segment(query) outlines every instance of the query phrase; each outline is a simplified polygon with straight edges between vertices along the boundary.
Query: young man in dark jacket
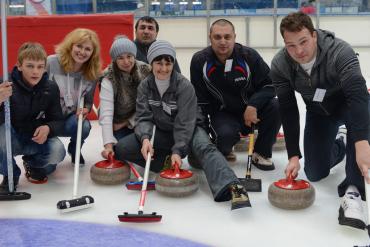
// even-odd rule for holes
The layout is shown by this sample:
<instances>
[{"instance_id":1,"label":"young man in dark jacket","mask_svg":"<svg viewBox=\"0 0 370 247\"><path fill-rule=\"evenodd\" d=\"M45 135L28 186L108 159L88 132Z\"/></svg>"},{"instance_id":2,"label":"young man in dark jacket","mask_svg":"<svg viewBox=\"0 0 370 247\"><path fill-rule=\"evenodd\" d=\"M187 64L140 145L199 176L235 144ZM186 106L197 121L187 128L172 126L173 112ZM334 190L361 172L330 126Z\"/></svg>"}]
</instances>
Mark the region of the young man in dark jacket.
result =
<instances>
[{"instance_id":1,"label":"young man in dark jacket","mask_svg":"<svg viewBox=\"0 0 370 247\"><path fill-rule=\"evenodd\" d=\"M257 52L251 48L235 43L236 34L232 23L224 19L219 19L212 24L210 30L211 46L204 49L194 54L190 66L191 81L194 86L198 99L198 103L202 108L203 113L210 116L211 124L217 135L217 148L230 160L235 160L232 150L233 146L240 140L240 133L247 134L251 131L251 124L256 124L258 131L258 137L256 141L253 156L253 164L263 170L274 170L274 165L271 160L272 152L272 146L276 140L276 136L280 127L280 121L277 101L272 83L269 77L269 68Z\"/></svg>"},{"instance_id":2,"label":"young man in dark jacket","mask_svg":"<svg viewBox=\"0 0 370 247\"><path fill-rule=\"evenodd\" d=\"M306 120L304 132L304 170L308 179L312 181L318 181L328 176L332 167L341 162L346 154L346 178L338 187L338 195L343 197L339 212L339 223L362 229L366 227L360 198L365 199L363 176L368 180L368 170L370 166L369 125L369 97L365 81L361 73L359 62L355 53L349 44L335 37L333 33L322 30L315 30L309 16L301 12L290 14L283 19L280 26L280 30L286 46L272 60L271 74L273 82L276 87L280 105L282 121L284 130L289 161L285 171L286 176L292 175L296 177L300 167L299 160L301 156L299 141L300 132L299 115L295 92L300 93L306 105ZM337 136L338 127L344 124L348 128L347 136Z\"/></svg>"},{"instance_id":3,"label":"young man in dark jacket","mask_svg":"<svg viewBox=\"0 0 370 247\"><path fill-rule=\"evenodd\" d=\"M137 54L136 59L143 62L148 63L147 56L149 47L156 39L159 31L159 27L158 22L152 17L148 16L144 16L137 20L137 21L135 25L135 35L136 39L134 41L137 47ZM174 66L175 71L181 73L181 72L180 68L177 61L176 59Z\"/></svg>"},{"instance_id":4,"label":"young man in dark jacket","mask_svg":"<svg viewBox=\"0 0 370 247\"><path fill-rule=\"evenodd\" d=\"M57 85L47 79L48 77L45 71L46 61L46 52L40 44L36 43L25 43L19 48L17 64L11 73L10 80L12 83L13 94L10 98L11 116L11 139L13 156L24 155L23 157L27 179L31 182L38 183L46 182L48 174L52 173L56 169L56 165L64 159L65 153L63 143L55 136L63 128L63 117L59 100L59 90ZM0 138L0 172L4 177L0 186L0 190L4 192L8 191L7 160L6 143L5 138ZM4 110L4 105L1 105L0 112L0 132L2 137L5 137ZM14 176L14 186L18 184L19 178L21 171L13 158Z\"/></svg>"}]
</instances>

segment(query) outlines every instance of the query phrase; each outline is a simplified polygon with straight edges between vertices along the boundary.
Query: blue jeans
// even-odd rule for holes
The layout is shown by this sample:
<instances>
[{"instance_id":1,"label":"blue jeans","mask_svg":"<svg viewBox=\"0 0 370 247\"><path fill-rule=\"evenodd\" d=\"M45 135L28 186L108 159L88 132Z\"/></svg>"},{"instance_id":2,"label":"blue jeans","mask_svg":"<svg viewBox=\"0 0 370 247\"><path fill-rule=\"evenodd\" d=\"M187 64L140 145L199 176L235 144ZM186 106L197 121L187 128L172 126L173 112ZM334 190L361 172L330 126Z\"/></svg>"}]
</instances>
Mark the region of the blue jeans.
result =
<instances>
[{"instance_id":1,"label":"blue jeans","mask_svg":"<svg viewBox=\"0 0 370 247\"><path fill-rule=\"evenodd\" d=\"M304 132L304 170L308 179L311 181L318 181L328 176L331 168L342 161L346 154L346 164L345 166L346 176L342 183L338 187L338 195L343 196L348 186L353 185L357 187L364 199L365 191L363 178L357 164L355 154L355 144L351 136L352 131L347 124L349 115L347 109L346 109L338 115L332 116L324 116L309 112L306 113L306 122ZM347 125L347 143L345 146L344 142L336 138L339 126L343 124Z\"/></svg>"},{"instance_id":2,"label":"blue jeans","mask_svg":"<svg viewBox=\"0 0 370 247\"><path fill-rule=\"evenodd\" d=\"M32 168L36 168L41 169L43 173L48 174L52 173L56 169L56 165L61 162L64 158L66 153L64 147L63 143L56 137L52 137L47 139L45 143L39 144L31 140L33 134L25 134L17 133L12 127L11 132L12 154L13 157L12 161L13 165L13 173L15 177L19 177L21 173L20 169L17 165L15 161L14 157L18 155L26 155L28 163ZM6 149L5 128L5 124L0 125L0 134L3 138L0 139L0 159L1 163L0 168L0 174L7 176L8 173L7 168L7 153Z\"/></svg>"},{"instance_id":3,"label":"blue jeans","mask_svg":"<svg viewBox=\"0 0 370 247\"><path fill-rule=\"evenodd\" d=\"M194 156L200 164L206 176L209 185L213 195L215 201L226 201L231 199L231 194L228 188L230 184L234 183L239 183L239 179L238 179L233 171L230 167L224 156L211 141L209 138L209 136L205 130L198 126L197 126L194 133L193 138L191 142L191 151Z\"/></svg>"},{"instance_id":4,"label":"blue jeans","mask_svg":"<svg viewBox=\"0 0 370 247\"><path fill-rule=\"evenodd\" d=\"M76 150L77 132L78 123L78 119L76 115L74 114L73 114L68 117L65 121L64 129L62 135L59 136L64 137L70 137L70 141L69 146L71 150ZM82 124L81 143L81 149L85 140L89 135L91 128L90 120L84 119Z\"/></svg>"}]
</instances>

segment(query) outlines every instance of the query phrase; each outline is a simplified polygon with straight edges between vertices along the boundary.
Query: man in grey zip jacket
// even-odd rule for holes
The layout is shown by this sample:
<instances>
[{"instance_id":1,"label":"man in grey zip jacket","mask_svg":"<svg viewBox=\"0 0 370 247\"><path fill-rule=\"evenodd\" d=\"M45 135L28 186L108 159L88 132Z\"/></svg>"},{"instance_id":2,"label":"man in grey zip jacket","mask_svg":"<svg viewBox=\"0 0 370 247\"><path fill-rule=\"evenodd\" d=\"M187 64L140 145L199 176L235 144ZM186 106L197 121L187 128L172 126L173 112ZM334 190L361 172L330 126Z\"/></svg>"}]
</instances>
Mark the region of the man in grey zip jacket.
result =
<instances>
[{"instance_id":1,"label":"man in grey zip jacket","mask_svg":"<svg viewBox=\"0 0 370 247\"><path fill-rule=\"evenodd\" d=\"M328 176L332 167L341 162L346 154L346 178L338 187L338 195L343 197L339 212L339 224L365 229L364 215L362 211L361 198L365 199L363 176L368 179L367 171L370 166L369 125L369 97L365 81L361 73L359 62L355 53L349 44L335 37L333 33L322 30L315 30L309 16L301 12L297 12L287 16L281 21L280 30L286 46L276 54L272 62L271 71L271 76L277 91L280 107L282 122L284 130L289 161L285 171L286 176L292 175L297 176L300 165L299 160L302 156L299 147L299 136L300 132L298 107L294 91L300 93L306 105L306 121L304 133L304 155L305 159L304 168L307 178L311 181L318 181ZM337 135L339 126L344 124L347 128L348 132L346 136Z\"/></svg>"},{"instance_id":2,"label":"man in grey zip jacket","mask_svg":"<svg viewBox=\"0 0 370 247\"><path fill-rule=\"evenodd\" d=\"M272 152L272 146L276 140L276 135L280 127L280 120L277 101L274 88L269 77L269 68L262 58L254 49L235 43L235 30L232 23L224 19L218 19L211 26L209 35L212 45L194 54L190 65L191 80L196 92L199 104L202 108L203 113L210 116L211 124L217 135L217 148L231 161L236 158L230 154L234 145L240 140L240 133L247 134L251 131L251 125L255 123L259 131L252 158L252 163L258 168L264 170L274 170L274 165L271 160Z\"/></svg>"}]
</instances>

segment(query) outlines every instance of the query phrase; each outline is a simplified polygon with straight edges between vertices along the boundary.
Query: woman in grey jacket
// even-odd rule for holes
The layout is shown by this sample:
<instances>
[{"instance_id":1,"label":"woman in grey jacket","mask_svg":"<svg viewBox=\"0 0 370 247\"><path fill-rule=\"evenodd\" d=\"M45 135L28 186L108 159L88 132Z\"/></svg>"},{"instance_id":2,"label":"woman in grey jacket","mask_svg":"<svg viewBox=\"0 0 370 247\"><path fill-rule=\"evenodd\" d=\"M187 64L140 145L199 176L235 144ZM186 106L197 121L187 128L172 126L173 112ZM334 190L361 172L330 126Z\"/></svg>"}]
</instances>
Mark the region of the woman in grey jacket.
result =
<instances>
[{"instance_id":1,"label":"woman in grey jacket","mask_svg":"<svg viewBox=\"0 0 370 247\"><path fill-rule=\"evenodd\" d=\"M136 98L137 94L137 88L140 82L147 77L151 70L150 65L136 60L137 49L134 43L124 36L117 36L111 46L110 53L112 60L111 64L105 69L100 92L100 101L99 122L102 128L102 133L104 149L102 152L102 156L107 159L109 154L114 154L113 149L113 145L120 139L129 134L133 133L133 129L135 125Z\"/></svg>"},{"instance_id":2,"label":"woman in grey jacket","mask_svg":"<svg viewBox=\"0 0 370 247\"><path fill-rule=\"evenodd\" d=\"M196 96L192 84L183 76L173 69L176 54L172 45L165 41L158 40L151 45L148 52L148 60L152 67L152 73L140 83L137 94L135 134L128 135L120 140L115 147L116 156L120 160L127 160L144 167L148 152L155 156L151 164L151 171L158 172L162 170L167 156L170 155L171 165L175 163L180 165L190 149L198 160L205 173L215 201L222 201L231 200L233 209L250 206L249 197L225 159L210 140L208 135L202 127L202 115L198 109ZM157 125L153 147L150 142L154 125Z\"/></svg>"},{"instance_id":3,"label":"woman in grey jacket","mask_svg":"<svg viewBox=\"0 0 370 247\"><path fill-rule=\"evenodd\" d=\"M68 147L68 152L71 156L73 164L75 159L75 154L77 134L77 115L81 113L77 111L80 98L84 93L85 97L85 105L82 113L85 117L91 109L93 102L93 97L97 80L99 75L101 66L100 61L100 44L97 35L93 30L78 28L67 34L63 41L56 46L56 54L50 55L47 59L47 71L49 75L49 79L56 82L60 91L60 102L65 120L64 131L57 135L71 138ZM83 123L81 141L81 146L89 134L91 127L89 120L85 119ZM80 163L82 166L85 162L81 154L80 159Z\"/></svg>"}]
</instances>

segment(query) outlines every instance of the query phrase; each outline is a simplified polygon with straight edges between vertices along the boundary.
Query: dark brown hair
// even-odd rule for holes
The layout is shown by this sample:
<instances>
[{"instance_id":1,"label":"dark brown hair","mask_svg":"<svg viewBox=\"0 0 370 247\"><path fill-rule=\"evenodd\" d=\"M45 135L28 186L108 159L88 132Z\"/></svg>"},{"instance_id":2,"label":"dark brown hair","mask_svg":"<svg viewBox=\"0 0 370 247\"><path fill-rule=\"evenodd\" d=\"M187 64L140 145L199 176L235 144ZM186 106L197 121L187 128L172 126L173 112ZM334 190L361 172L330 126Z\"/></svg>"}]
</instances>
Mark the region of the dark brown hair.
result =
<instances>
[{"instance_id":1,"label":"dark brown hair","mask_svg":"<svg viewBox=\"0 0 370 247\"><path fill-rule=\"evenodd\" d=\"M136 23L135 26L135 31L137 31L138 27L140 21L149 23L153 24L154 23L156 28L156 32L159 32L159 25L157 21L152 17L148 16L144 16L140 18L139 18Z\"/></svg>"},{"instance_id":2,"label":"dark brown hair","mask_svg":"<svg viewBox=\"0 0 370 247\"><path fill-rule=\"evenodd\" d=\"M302 30L303 28L307 28L308 30L311 34L312 35L315 30L311 19L308 15L300 11L298 12L291 13L282 19L280 26L280 32L283 38L284 38L284 33L285 31L292 32L298 32Z\"/></svg>"}]
</instances>

